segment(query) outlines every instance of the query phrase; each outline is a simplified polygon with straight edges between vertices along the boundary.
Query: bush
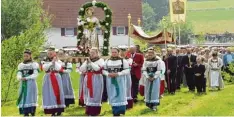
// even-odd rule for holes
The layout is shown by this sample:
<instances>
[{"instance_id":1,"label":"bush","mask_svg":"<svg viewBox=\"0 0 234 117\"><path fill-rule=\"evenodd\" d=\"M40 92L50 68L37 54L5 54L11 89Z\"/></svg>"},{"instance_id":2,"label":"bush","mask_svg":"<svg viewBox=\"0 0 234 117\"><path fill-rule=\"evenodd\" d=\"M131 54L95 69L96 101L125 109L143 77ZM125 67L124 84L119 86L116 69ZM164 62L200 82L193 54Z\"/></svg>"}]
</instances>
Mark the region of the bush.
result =
<instances>
[{"instance_id":1,"label":"bush","mask_svg":"<svg viewBox=\"0 0 234 117\"><path fill-rule=\"evenodd\" d=\"M4 25L0 28L5 29L4 34L4 38L2 42L1 63L2 63L1 70L1 76L2 74L1 81L2 86L1 89L2 95L1 101L3 105L6 101L15 100L18 96L17 92L19 83L16 79L17 65L22 61L23 57L23 51L28 48L32 50L34 56L38 56L41 47L46 41L45 29L49 27L49 20L47 14L43 11L41 2L38 0L26 0L22 1L18 0L2 0L4 7L2 10L4 14L2 18ZM10 24L5 22L11 20ZM28 18L31 20L24 20ZM25 17L19 17L23 15ZM17 23L21 23L20 25Z\"/></svg>"},{"instance_id":2,"label":"bush","mask_svg":"<svg viewBox=\"0 0 234 117\"><path fill-rule=\"evenodd\" d=\"M234 74L234 61L233 63L229 65L228 69L232 72L232 74L226 73L228 72L223 71L222 74L223 75L225 80L229 82L234 83L234 75L231 75Z\"/></svg>"}]
</instances>

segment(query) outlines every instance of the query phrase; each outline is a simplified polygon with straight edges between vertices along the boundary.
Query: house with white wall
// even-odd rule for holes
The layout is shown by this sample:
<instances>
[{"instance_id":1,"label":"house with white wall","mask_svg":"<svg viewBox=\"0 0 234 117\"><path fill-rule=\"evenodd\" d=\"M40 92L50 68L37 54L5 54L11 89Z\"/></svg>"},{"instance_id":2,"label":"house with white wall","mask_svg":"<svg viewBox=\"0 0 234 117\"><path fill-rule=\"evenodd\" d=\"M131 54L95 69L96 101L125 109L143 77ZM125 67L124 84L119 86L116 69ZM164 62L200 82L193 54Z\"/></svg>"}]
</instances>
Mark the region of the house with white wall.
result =
<instances>
[{"instance_id":1,"label":"house with white wall","mask_svg":"<svg viewBox=\"0 0 234 117\"><path fill-rule=\"evenodd\" d=\"M77 22L78 12L81 6L87 2L92 2L92 0L43 0L43 6L46 11L51 15L52 15L51 28L49 28L46 32L48 39L48 43L52 44L53 45L57 48L61 48L65 46L76 46L77 42L76 36L77 34ZM138 18L142 19L142 1L140 0L95 0L97 1L106 2L112 10L112 29L110 39L110 46L127 45L128 43L128 14L131 14L132 23L137 25L137 22ZM100 20L104 19L104 13L101 9L97 8L95 8L94 16L98 18ZM98 35L99 39L99 45L102 46L103 44L103 33L101 30L97 29L99 31ZM133 44L133 42L131 38L129 43Z\"/></svg>"}]
</instances>

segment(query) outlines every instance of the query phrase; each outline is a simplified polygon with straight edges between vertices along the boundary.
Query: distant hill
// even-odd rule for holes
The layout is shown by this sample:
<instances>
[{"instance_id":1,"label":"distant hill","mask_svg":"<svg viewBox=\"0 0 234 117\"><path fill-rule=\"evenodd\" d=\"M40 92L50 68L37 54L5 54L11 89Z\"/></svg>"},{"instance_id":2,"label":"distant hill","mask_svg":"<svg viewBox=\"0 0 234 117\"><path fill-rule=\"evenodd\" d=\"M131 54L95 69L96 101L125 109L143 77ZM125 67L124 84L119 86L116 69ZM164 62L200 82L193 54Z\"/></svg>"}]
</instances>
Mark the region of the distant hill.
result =
<instances>
[{"instance_id":1,"label":"distant hill","mask_svg":"<svg viewBox=\"0 0 234 117\"><path fill-rule=\"evenodd\" d=\"M188 0L187 9L187 21L191 21L193 24L195 33L201 33L199 32L210 33L223 33L227 31L230 32L234 33L234 0ZM168 7L163 7L159 5L163 3L168 5L168 0L144 0L142 1L147 1L153 8L156 7L161 10L156 10L155 8L155 12L161 14L159 11L163 10L167 10L163 12L165 16L166 11L168 11ZM158 17L163 18L160 14Z\"/></svg>"},{"instance_id":2,"label":"distant hill","mask_svg":"<svg viewBox=\"0 0 234 117\"><path fill-rule=\"evenodd\" d=\"M223 33L227 31L233 33L234 31L234 0L190 0L187 5L188 10L187 15L187 19L193 23L195 33L203 32L208 33Z\"/></svg>"}]
</instances>

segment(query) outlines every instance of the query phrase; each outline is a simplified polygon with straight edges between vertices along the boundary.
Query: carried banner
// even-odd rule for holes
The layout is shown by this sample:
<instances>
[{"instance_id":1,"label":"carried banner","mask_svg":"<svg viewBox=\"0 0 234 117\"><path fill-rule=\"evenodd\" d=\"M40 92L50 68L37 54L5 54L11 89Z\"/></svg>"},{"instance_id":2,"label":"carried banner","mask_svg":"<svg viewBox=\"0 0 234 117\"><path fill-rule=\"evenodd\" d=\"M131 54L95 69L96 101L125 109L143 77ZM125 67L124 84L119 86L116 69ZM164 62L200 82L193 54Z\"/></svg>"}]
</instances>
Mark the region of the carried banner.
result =
<instances>
[{"instance_id":1,"label":"carried banner","mask_svg":"<svg viewBox=\"0 0 234 117\"><path fill-rule=\"evenodd\" d=\"M169 1L170 7L170 12L171 22L175 22L176 23L181 22L185 22L186 16L186 10L187 0L171 0Z\"/></svg>"}]
</instances>

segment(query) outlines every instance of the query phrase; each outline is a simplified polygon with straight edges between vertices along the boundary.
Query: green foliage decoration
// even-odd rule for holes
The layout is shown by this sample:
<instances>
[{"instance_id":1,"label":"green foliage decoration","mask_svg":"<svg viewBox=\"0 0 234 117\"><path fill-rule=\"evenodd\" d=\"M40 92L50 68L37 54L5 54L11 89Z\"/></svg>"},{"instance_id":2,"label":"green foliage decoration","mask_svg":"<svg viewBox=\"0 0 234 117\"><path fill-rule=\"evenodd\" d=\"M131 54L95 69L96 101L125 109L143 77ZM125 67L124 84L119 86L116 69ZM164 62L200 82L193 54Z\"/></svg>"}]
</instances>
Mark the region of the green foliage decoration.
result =
<instances>
[{"instance_id":1,"label":"green foliage decoration","mask_svg":"<svg viewBox=\"0 0 234 117\"><path fill-rule=\"evenodd\" d=\"M85 18L84 17L86 9L90 7L95 7L100 8L104 11L105 15L105 19L102 21L100 21L100 24L104 30L104 37L103 50L102 52L103 56L107 56L108 55L109 47L109 41L111 28L112 20L112 12L109 6L106 4L102 2L94 2L96 3L90 2L85 3L87 4L82 5L82 6L79 10L79 16L83 22L84 20L85 22ZM81 25L76 29L78 29L77 42L77 46L81 45L80 44L80 42L83 36L84 26L85 25Z\"/></svg>"}]
</instances>

